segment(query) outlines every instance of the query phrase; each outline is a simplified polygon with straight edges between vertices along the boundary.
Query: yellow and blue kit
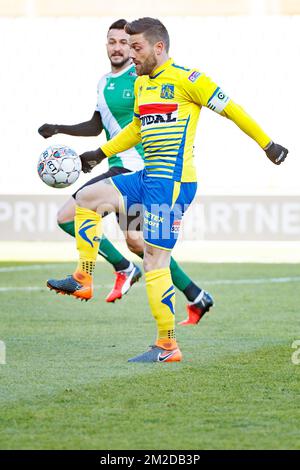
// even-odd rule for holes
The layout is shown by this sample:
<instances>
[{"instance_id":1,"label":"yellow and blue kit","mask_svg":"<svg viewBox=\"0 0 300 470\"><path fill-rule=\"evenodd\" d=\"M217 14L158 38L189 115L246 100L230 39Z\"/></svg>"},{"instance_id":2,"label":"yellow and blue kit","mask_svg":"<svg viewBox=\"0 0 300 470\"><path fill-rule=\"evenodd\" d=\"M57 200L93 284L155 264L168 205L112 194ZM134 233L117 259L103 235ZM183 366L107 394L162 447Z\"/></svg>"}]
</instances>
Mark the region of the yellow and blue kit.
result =
<instances>
[{"instance_id":1,"label":"yellow and blue kit","mask_svg":"<svg viewBox=\"0 0 300 470\"><path fill-rule=\"evenodd\" d=\"M150 75L137 77L134 89L135 94L134 119L118 135L101 147L108 158L142 142L144 150L145 169L136 173L117 176L111 180L123 197L127 211L133 204L142 204L144 208L144 238L147 243L169 250L173 248L176 242L182 217L195 196L197 184L196 171L194 161L193 147L198 119L202 105L230 119L264 149L272 140L260 127L240 106L236 104L208 77L196 69L190 69L176 65L170 58Z\"/></svg>"}]
</instances>

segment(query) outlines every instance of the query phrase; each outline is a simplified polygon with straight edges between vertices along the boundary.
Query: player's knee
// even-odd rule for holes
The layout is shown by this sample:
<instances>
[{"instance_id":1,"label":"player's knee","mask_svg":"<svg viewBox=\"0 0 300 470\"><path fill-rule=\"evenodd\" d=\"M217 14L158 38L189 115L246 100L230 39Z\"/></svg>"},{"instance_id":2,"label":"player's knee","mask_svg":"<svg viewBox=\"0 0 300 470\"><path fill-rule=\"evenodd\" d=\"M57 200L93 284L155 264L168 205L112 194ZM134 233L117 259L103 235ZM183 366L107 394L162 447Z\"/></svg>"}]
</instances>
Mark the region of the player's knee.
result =
<instances>
[{"instance_id":1,"label":"player's knee","mask_svg":"<svg viewBox=\"0 0 300 470\"><path fill-rule=\"evenodd\" d=\"M154 256L148 253L146 253L144 254L143 265L144 271L147 272L155 270L160 268L158 261Z\"/></svg>"},{"instance_id":2,"label":"player's knee","mask_svg":"<svg viewBox=\"0 0 300 470\"><path fill-rule=\"evenodd\" d=\"M57 213L57 224L60 225L68 221L68 219L66 211L65 212L64 208L60 208Z\"/></svg>"},{"instance_id":3,"label":"player's knee","mask_svg":"<svg viewBox=\"0 0 300 470\"><path fill-rule=\"evenodd\" d=\"M143 254L143 241L139 239L135 240L135 239L128 238L126 241L128 248L131 252L137 255L140 255L142 252Z\"/></svg>"},{"instance_id":4,"label":"player's knee","mask_svg":"<svg viewBox=\"0 0 300 470\"><path fill-rule=\"evenodd\" d=\"M143 263L145 272L153 271L154 270L168 268L170 265L171 252L163 250L157 247L153 247L147 244L145 246Z\"/></svg>"},{"instance_id":5,"label":"player's knee","mask_svg":"<svg viewBox=\"0 0 300 470\"><path fill-rule=\"evenodd\" d=\"M78 206L90 209L91 198L88 195L89 191L84 187L77 192L75 197L76 203Z\"/></svg>"},{"instance_id":6,"label":"player's knee","mask_svg":"<svg viewBox=\"0 0 300 470\"><path fill-rule=\"evenodd\" d=\"M80 207L84 208L101 213L107 212L109 213L113 211L114 207L112 203L106 201L110 199L108 198L103 190L106 186L98 184L92 184L94 185L89 185L81 189L76 193L75 198L76 204Z\"/></svg>"},{"instance_id":7,"label":"player's knee","mask_svg":"<svg viewBox=\"0 0 300 470\"><path fill-rule=\"evenodd\" d=\"M140 252L136 246L134 242L130 241L127 240L127 246L130 251L135 254L141 253Z\"/></svg>"}]
</instances>

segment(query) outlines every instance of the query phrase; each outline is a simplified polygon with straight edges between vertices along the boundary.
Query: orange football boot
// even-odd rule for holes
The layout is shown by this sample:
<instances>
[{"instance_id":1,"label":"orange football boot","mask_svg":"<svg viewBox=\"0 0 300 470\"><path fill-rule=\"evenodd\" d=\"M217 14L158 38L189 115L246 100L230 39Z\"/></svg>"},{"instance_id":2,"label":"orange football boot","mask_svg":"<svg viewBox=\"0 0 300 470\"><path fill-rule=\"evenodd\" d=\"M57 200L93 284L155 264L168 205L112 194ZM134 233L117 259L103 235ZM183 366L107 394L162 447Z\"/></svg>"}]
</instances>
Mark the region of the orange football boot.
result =
<instances>
[{"instance_id":1,"label":"orange football boot","mask_svg":"<svg viewBox=\"0 0 300 470\"><path fill-rule=\"evenodd\" d=\"M182 354L177 344L176 340L170 339L172 340L164 339L160 339L156 341L155 345L150 346L150 349L144 353L128 360L128 362L178 362L182 360Z\"/></svg>"},{"instance_id":2,"label":"orange football boot","mask_svg":"<svg viewBox=\"0 0 300 470\"><path fill-rule=\"evenodd\" d=\"M71 295L82 300L87 301L93 297L93 278L88 274L84 272L76 271L76 272L64 279L60 280L51 279L47 281L47 287L51 290L55 290L57 293Z\"/></svg>"}]
</instances>

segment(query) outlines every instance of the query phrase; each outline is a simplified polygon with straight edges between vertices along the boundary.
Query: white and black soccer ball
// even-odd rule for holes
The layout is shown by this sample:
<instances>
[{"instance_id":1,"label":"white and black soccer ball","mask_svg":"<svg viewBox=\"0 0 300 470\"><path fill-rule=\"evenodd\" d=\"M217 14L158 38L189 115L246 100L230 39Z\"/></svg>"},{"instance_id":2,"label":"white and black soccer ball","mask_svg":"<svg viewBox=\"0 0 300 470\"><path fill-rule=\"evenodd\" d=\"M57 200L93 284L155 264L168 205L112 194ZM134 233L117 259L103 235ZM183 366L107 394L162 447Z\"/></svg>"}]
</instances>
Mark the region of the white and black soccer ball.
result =
<instances>
[{"instance_id":1,"label":"white and black soccer ball","mask_svg":"<svg viewBox=\"0 0 300 470\"><path fill-rule=\"evenodd\" d=\"M80 158L74 150L64 145L54 145L49 147L40 155L37 170L42 181L49 186L56 188L64 188L73 184L79 177L82 167Z\"/></svg>"}]
</instances>

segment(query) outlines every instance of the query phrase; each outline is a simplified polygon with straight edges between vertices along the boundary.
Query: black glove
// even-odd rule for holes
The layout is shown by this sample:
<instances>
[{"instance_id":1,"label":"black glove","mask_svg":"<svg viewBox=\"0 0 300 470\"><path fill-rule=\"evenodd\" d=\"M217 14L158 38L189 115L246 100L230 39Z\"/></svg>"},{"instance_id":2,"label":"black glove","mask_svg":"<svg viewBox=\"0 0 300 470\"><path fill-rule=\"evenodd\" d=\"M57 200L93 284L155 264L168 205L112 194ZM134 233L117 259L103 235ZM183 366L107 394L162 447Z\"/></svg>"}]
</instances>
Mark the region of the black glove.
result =
<instances>
[{"instance_id":1,"label":"black glove","mask_svg":"<svg viewBox=\"0 0 300 470\"><path fill-rule=\"evenodd\" d=\"M55 125L44 123L38 130L39 134L45 138L48 138L53 136L53 135L58 133L58 129L57 125Z\"/></svg>"},{"instance_id":2,"label":"black glove","mask_svg":"<svg viewBox=\"0 0 300 470\"><path fill-rule=\"evenodd\" d=\"M265 150L265 152L267 156L274 164L279 165L284 161L287 156L288 152L288 150L282 146L273 142L271 142Z\"/></svg>"},{"instance_id":3,"label":"black glove","mask_svg":"<svg viewBox=\"0 0 300 470\"><path fill-rule=\"evenodd\" d=\"M85 173L91 172L91 170L103 160L106 156L103 151L100 148L94 151L89 151L84 153L80 155L80 157L82 164L82 171Z\"/></svg>"}]
</instances>

